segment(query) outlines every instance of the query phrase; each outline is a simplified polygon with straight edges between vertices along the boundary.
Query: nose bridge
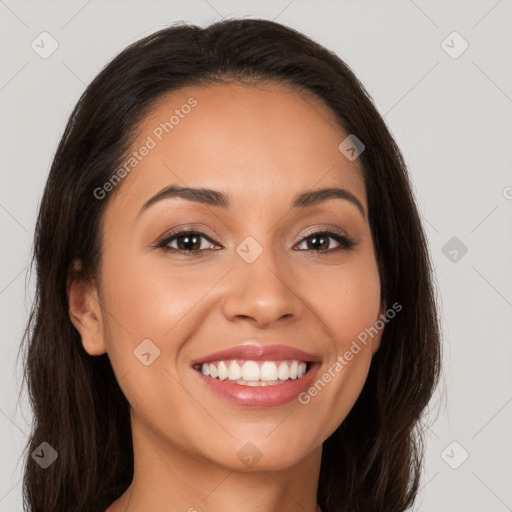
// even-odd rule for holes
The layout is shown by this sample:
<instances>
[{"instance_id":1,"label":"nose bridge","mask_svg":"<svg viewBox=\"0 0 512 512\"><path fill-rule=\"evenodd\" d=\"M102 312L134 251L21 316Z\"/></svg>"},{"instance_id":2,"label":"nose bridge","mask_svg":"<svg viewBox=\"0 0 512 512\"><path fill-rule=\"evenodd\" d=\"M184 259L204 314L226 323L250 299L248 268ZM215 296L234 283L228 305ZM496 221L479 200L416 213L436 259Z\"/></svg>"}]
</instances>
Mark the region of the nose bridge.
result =
<instances>
[{"instance_id":1,"label":"nose bridge","mask_svg":"<svg viewBox=\"0 0 512 512\"><path fill-rule=\"evenodd\" d=\"M300 307L300 302L292 289L293 283L289 282L292 275L289 266L277 247L270 243L271 236L265 236L265 242L261 245L254 237L248 236L236 248L232 279L228 294L224 303L224 311L227 317L232 318L238 316L251 317L261 324L268 324L285 316L298 315Z\"/></svg>"}]
</instances>

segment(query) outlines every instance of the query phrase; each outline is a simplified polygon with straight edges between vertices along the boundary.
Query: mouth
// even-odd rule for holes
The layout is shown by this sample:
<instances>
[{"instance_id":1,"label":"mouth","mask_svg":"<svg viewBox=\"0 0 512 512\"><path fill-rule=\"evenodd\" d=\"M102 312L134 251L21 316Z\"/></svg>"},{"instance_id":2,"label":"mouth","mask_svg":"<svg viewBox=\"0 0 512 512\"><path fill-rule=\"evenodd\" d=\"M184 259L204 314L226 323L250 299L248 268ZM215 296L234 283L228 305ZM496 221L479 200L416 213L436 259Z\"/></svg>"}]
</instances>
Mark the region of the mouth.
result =
<instances>
[{"instance_id":1,"label":"mouth","mask_svg":"<svg viewBox=\"0 0 512 512\"><path fill-rule=\"evenodd\" d=\"M321 367L321 363L301 360L222 360L195 364L192 370L213 394L212 396L217 397L237 407L252 408L271 408L288 404L297 400L313 383L316 375Z\"/></svg>"},{"instance_id":2,"label":"mouth","mask_svg":"<svg viewBox=\"0 0 512 512\"><path fill-rule=\"evenodd\" d=\"M241 386L258 387L263 387L281 385L293 380L302 379L312 368L313 362L293 359L283 360L253 360L228 359L224 360L214 361L194 364L194 369L206 377L222 381L230 382Z\"/></svg>"},{"instance_id":3,"label":"mouth","mask_svg":"<svg viewBox=\"0 0 512 512\"><path fill-rule=\"evenodd\" d=\"M252 339L240 345L200 357L191 362L191 367L200 380L212 393L212 397L217 397L239 407L266 408L284 405L297 400L299 395L311 386L321 366L321 356L303 351L294 347L285 345L260 345Z\"/></svg>"}]
</instances>

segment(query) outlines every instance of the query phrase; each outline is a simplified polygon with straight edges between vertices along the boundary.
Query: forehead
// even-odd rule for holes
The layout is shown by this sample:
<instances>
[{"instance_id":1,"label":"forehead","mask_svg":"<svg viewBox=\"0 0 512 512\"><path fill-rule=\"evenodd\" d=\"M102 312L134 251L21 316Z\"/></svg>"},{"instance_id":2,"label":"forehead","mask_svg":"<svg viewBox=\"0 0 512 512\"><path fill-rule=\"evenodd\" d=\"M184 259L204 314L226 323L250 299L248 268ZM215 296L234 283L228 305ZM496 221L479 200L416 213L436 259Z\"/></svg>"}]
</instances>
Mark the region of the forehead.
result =
<instances>
[{"instance_id":1,"label":"forehead","mask_svg":"<svg viewBox=\"0 0 512 512\"><path fill-rule=\"evenodd\" d=\"M349 161L337 148L348 135L337 122L331 110L318 98L280 84L255 85L229 84L210 84L183 88L161 97L155 104L138 127L136 140L132 147L134 164L113 201L122 204L124 211L141 206L147 198L170 184L185 186L203 186L226 191L240 208L246 201L285 202L296 193L313 188L340 186L349 189L366 206L366 194L359 161Z\"/></svg>"}]
</instances>

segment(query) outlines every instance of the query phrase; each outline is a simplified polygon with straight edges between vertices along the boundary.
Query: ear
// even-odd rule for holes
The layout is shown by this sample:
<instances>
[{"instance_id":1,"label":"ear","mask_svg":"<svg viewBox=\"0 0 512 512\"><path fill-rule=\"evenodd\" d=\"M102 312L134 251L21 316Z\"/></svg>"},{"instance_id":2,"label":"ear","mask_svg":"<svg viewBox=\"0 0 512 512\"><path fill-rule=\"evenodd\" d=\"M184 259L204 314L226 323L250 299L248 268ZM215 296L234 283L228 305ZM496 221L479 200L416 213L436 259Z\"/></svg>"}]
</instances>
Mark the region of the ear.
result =
<instances>
[{"instance_id":1,"label":"ear","mask_svg":"<svg viewBox=\"0 0 512 512\"><path fill-rule=\"evenodd\" d=\"M386 323L384 319L385 319L385 313L387 309L385 302L384 301L381 305L378 315L375 322L384 323L384 326L380 329L378 334L372 338L372 356L376 353L380 346L381 340Z\"/></svg>"},{"instance_id":2,"label":"ear","mask_svg":"<svg viewBox=\"0 0 512 512\"><path fill-rule=\"evenodd\" d=\"M73 261L73 269L68 276L67 281L67 294L70 319L74 326L80 334L83 346L87 353L91 355L100 355L106 352L103 323L97 287L94 284L83 279L81 275L82 265L80 260Z\"/></svg>"}]
</instances>

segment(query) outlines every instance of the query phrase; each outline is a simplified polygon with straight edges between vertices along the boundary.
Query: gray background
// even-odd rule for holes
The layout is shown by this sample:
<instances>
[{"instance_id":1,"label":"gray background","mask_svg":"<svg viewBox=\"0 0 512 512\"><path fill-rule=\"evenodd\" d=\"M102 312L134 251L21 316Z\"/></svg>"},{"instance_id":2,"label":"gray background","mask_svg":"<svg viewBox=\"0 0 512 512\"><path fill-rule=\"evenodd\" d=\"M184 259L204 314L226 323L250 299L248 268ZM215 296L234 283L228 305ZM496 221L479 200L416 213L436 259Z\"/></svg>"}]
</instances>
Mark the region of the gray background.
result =
<instances>
[{"instance_id":1,"label":"gray background","mask_svg":"<svg viewBox=\"0 0 512 512\"><path fill-rule=\"evenodd\" d=\"M36 212L55 149L68 117L81 92L107 62L130 43L178 19L204 25L225 17L250 16L272 19L300 30L338 54L355 72L368 89L397 140L409 166L436 268L443 322L445 378L432 406L437 417L428 433L427 458L420 496L415 509L426 512L501 512L512 509L512 339L512 243L511 236L512 204L512 4L511 0L447 1L406 0L386 1L313 1L295 0L236 2L232 0L152 1L71 1L49 2L0 0L0 43L2 62L0 69L1 149L0 219L2 244L2 263L0 267L1 338L0 377L0 512L21 512L22 451L30 430L31 412L24 392L18 403L21 380L18 349L33 290L33 280L27 272ZM59 44L56 52L44 59L32 49L31 42L50 49L50 40L40 41L44 30ZM465 40L470 46L460 55Z\"/></svg>"}]
</instances>

